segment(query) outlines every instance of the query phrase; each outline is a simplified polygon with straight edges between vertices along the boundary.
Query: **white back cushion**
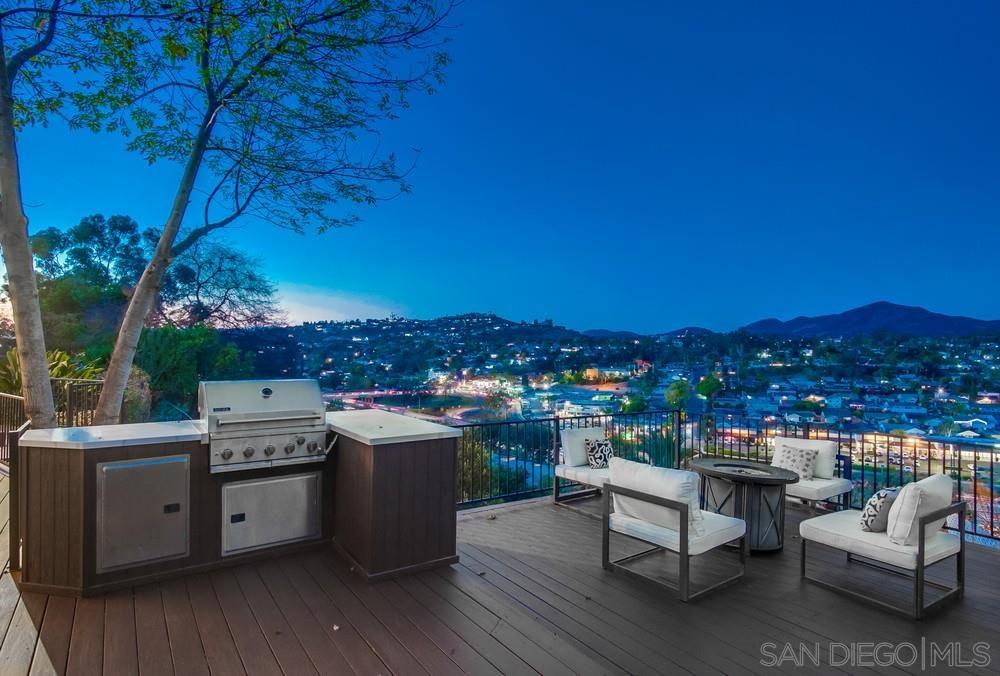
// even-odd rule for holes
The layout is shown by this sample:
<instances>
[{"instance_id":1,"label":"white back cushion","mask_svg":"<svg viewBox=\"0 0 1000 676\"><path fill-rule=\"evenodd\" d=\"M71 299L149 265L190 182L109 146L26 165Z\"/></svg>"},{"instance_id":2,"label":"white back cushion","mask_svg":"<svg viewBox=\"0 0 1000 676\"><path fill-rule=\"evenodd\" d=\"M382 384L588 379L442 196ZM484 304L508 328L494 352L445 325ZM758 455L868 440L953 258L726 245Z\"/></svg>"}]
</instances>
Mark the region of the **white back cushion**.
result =
<instances>
[{"instance_id":1,"label":"white back cushion","mask_svg":"<svg viewBox=\"0 0 1000 676\"><path fill-rule=\"evenodd\" d=\"M904 485L890 507L887 523L887 534L891 542L900 545L906 544L912 533L914 543L916 539L916 522L923 496L920 486L915 483Z\"/></svg>"},{"instance_id":2,"label":"white back cushion","mask_svg":"<svg viewBox=\"0 0 1000 676\"><path fill-rule=\"evenodd\" d=\"M565 465L573 466L588 465L588 459L585 444L586 439L602 439L606 438L604 429L600 427L593 427L589 428L560 429L560 436L563 453L563 461Z\"/></svg>"},{"instance_id":3,"label":"white back cushion","mask_svg":"<svg viewBox=\"0 0 1000 676\"><path fill-rule=\"evenodd\" d=\"M689 471L656 467L615 457L609 461L610 484L687 504L689 509L689 528L692 535L704 535L703 518L699 505L698 485L699 475ZM675 531L680 530L680 520L678 511L617 494L613 495L615 513L636 518Z\"/></svg>"},{"instance_id":4,"label":"white back cushion","mask_svg":"<svg viewBox=\"0 0 1000 676\"><path fill-rule=\"evenodd\" d=\"M779 437L774 438L774 452L772 456L772 464L783 452L785 447L809 449L818 451L813 477L827 479L834 478L836 467L836 456L838 452L838 443L834 440L819 440Z\"/></svg>"},{"instance_id":5,"label":"white back cushion","mask_svg":"<svg viewBox=\"0 0 1000 676\"><path fill-rule=\"evenodd\" d=\"M890 541L898 545L917 545L919 534L918 522L919 518L929 513L950 506L952 497L953 480L945 474L935 474L915 483L904 485L890 509L887 530ZM945 523L945 519L938 519L928 524L925 529L927 539L934 536Z\"/></svg>"}]
</instances>

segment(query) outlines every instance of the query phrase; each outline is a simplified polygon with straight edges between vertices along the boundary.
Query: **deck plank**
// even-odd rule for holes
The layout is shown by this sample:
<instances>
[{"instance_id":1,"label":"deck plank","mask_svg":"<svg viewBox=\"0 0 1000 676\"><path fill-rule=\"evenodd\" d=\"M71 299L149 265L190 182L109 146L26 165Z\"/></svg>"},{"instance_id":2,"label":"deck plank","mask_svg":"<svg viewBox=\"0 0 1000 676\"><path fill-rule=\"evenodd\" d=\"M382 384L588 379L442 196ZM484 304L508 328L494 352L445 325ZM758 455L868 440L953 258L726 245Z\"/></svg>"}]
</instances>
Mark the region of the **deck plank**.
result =
<instances>
[{"instance_id":1,"label":"deck plank","mask_svg":"<svg viewBox=\"0 0 1000 676\"><path fill-rule=\"evenodd\" d=\"M459 637L504 675L520 675L537 673L518 655L513 652L478 624L472 621L456 607L430 589L425 583L411 576L398 579L392 583L401 587ZM500 619L496 617L490 629L495 628Z\"/></svg>"},{"instance_id":2,"label":"deck plank","mask_svg":"<svg viewBox=\"0 0 1000 676\"><path fill-rule=\"evenodd\" d=\"M183 579L175 579L161 584L163 607L171 655L174 664L175 672L193 676L203 675L207 676L210 672L185 583Z\"/></svg>"},{"instance_id":3,"label":"deck plank","mask_svg":"<svg viewBox=\"0 0 1000 676\"><path fill-rule=\"evenodd\" d=\"M282 671L286 674L300 674L304 676L311 676L317 673L315 668L302 646L268 591L260 577L252 566L241 566L234 571L238 583Z\"/></svg>"},{"instance_id":4,"label":"deck plank","mask_svg":"<svg viewBox=\"0 0 1000 676\"><path fill-rule=\"evenodd\" d=\"M173 662L170 651L160 587L156 584L134 588L134 605L137 653L139 672L144 676L168 676L174 673Z\"/></svg>"},{"instance_id":5,"label":"deck plank","mask_svg":"<svg viewBox=\"0 0 1000 676\"><path fill-rule=\"evenodd\" d=\"M26 591L18 600L0 650L0 662L5 672L12 675L29 673L29 671L45 609L47 596Z\"/></svg>"},{"instance_id":6,"label":"deck plank","mask_svg":"<svg viewBox=\"0 0 1000 676\"><path fill-rule=\"evenodd\" d=\"M333 676L356 673L339 649L337 645L330 637L274 561L266 561L256 565L257 571L275 602L317 670L321 674Z\"/></svg>"},{"instance_id":7,"label":"deck plank","mask_svg":"<svg viewBox=\"0 0 1000 676\"><path fill-rule=\"evenodd\" d=\"M604 665L596 661L567 634L544 624L541 617L532 610L525 608L464 567L456 566L434 572L443 580L472 598L479 604L487 608L502 620L498 626L508 638L515 638L519 644L519 650L533 650L527 643L532 643L560 664L561 668L551 665L546 667L544 673L554 669L580 674L597 674L606 672ZM510 630L516 631L520 638L514 637Z\"/></svg>"},{"instance_id":8,"label":"deck plank","mask_svg":"<svg viewBox=\"0 0 1000 676\"><path fill-rule=\"evenodd\" d=\"M413 674L428 674L426 670L399 641L341 582L334 572L325 565L319 556L306 556L301 558L303 566L323 591L345 614L350 622L373 648L380 659L398 676Z\"/></svg>"},{"instance_id":9,"label":"deck plank","mask_svg":"<svg viewBox=\"0 0 1000 676\"><path fill-rule=\"evenodd\" d=\"M474 674L490 674L500 676L501 672L468 644L450 628L406 592L394 581L387 581L376 586L377 590L389 604L408 619L423 633L445 654L457 664L464 672Z\"/></svg>"},{"instance_id":10,"label":"deck plank","mask_svg":"<svg viewBox=\"0 0 1000 676\"><path fill-rule=\"evenodd\" d=\"M283 557L277 564L303 602L348 662L354 671L359 674L391 673L389 667L379 657L375 650L351 623L341 609L330 601L320 586L301 565L301 561Z\"/></svg>"},{"instance_id":11,"label":"deck plank","mask_svg":"<svg viewBox=\"0 0 1000 676\"><path fill-rule=\"evenodd\" d=\"M68 660L70 641L73 629L76 602L75 598L51 596L47 601L45 613L29 672L32 676L59 675L66 673Z\"/></svg>"},{"instance_id":12,"label":"deck plank","mask_svg":"<svg viewBox=\"0 0 1000 676\"><path fill-rule=\"evenodd\" d=\"M69 653L67 667L67 674L100 674L103 670L103 656L105 613L105 597L78 599L76 603L72 634L69 646Z\"/></svg>"},{"instance_id":13,"label":"deck plank","mask_svg":"<svg viewBox=\"0 0 1000 676\"><path fill-rule=\"evenodd\" d=\"M186 579L189 597L209 668L213 676L237 676L246 672L209 577L203 573Z\"/></svg>"},{"instance_id":14,"label":"deck plank","mask_svg":"<svg viewBox=\"0 0 1000 676\"><path fill-rule=\"evenodd\" d=\"M131 589L125 589L108 594L105 599L104 662L104 672L108 674L120 674L124 676L138 674L139 668L137 647L134 596Z\"/></svg>"},{"instance_id":15,"label":"deck plank","mask_svg":"<svg viewBox=\"0 0 1000 676\"><path fill-rule=\"evenodd\" d=\"M397 608L388 602L377 590L378 585L367 584L351 573L343 561L333 555L321 557L326 566L335 573L345 588L351 591L355 596L431 674L444 676L448 675L457 676L463 673L456 663L446 654Z\"/></svg>"},{"instance_id":16,"label":"deck plank","mask_svg":"<svg viewBox=\"0 0 1000 676\"><path fill-rule=\"evenodd\" d=\"M260 627L257 623L237 581L229 569L212 573L210 578L229 628L246 671L251 674L259 674L263 676L280 675L281 669Z\"/></svg>"},{"instance_id":17,"label":"deck plank","mask_svg":"<svg viewBox=\"0 0 1000 676\"><path fill-rule=\"evenodd\" d=\"M20 593L12 577L8 571L4 571L0 576L0 645L2 645L19 601Z\"/></svg>"}]
</instances>

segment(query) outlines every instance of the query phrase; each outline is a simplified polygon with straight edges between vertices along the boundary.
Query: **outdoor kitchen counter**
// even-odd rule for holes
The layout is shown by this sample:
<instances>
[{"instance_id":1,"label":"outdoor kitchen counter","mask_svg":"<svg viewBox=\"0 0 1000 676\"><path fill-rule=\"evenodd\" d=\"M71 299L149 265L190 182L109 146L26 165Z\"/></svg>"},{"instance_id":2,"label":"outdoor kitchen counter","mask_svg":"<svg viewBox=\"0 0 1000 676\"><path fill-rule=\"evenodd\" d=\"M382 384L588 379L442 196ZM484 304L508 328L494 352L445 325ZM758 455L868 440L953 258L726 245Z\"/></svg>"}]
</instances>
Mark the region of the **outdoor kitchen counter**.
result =
<instances>
[{"instance_id":1,"label":"outdoor kitchen counter","mask_svg":"<svg viewBox=\"0 0 1000 676\"><path fill-rule=\"evenodd\" d=\"M201 421L180 421L27 431L17 440L12 460L17 495L11 506L11 559L21 590L75 596L97 595L117 589L237 564L276 554L327 548L333 536L332 523L333 463L318 456L315 462L212 473L207 425ZM284 520L283 530L270 540L240 541L237 524L250 523L254 537L265 531L257 524ZM278 503L284 512L276 515L267 506ZM285 537L295 527L306 534Z\"/></svg>"},{"instance_id":2,"label":"outdoor kitchen counter","mask_svg":"<svg viewBox=\"0 0 1000 676\"><path fill-rule=\"evenodd\" d=\"M333 432L370 446L462 437L462 430L408 416L379 410L356 410L327 413L326 419L328 425Z\"/></svg>"},{"instance_id":3,"label":"outdoor kitchen counter","mask_svg":"<svg viewBox=\"0 0 1000 676\"><path fill-rule=\"evenodd\" d=\"M91 449L184 442L207 442L207 431L202 420L190 420L192 421L158 422L50 429L38 430L28 430L20 437L19 446L26 447L72 449Z\"/></svg>"},{"instance_id":4,"label":"outdoor kitchen counter","mask_svg":"<svg viewBox=\"0 0 1000 676\"><path fill-rule=\"evenodd\" d=\"M378 410L328 412L327 422L333 434L340 435L335 449L334 546L354 564L355 571L371 582L456 562L456 478L458 441L462 434L461 430L415 418Z\"/></svg>"}]
</instances>

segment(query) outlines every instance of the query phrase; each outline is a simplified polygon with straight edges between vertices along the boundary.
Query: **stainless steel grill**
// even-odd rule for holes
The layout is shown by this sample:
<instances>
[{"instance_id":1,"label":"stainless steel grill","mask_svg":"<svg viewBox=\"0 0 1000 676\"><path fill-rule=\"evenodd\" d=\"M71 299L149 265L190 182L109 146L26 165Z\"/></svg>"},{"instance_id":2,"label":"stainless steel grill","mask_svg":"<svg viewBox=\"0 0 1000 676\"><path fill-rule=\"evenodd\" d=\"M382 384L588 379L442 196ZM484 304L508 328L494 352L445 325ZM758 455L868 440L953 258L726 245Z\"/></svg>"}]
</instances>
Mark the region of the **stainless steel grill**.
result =
<instances>
[{"instance_id":1,"label":"stainless steel grill","mask_svg":"<svg viewBox=\"0 0 1000 676\"><path fill-rule=\"evenodd\" d=\"M323 461L329 449L326 443L327 430L325 411L317 380L295 380L206 381L199 384L199 412L208 432L210 451L210 471L214 473Z\"/></svg>"}]
</instances>

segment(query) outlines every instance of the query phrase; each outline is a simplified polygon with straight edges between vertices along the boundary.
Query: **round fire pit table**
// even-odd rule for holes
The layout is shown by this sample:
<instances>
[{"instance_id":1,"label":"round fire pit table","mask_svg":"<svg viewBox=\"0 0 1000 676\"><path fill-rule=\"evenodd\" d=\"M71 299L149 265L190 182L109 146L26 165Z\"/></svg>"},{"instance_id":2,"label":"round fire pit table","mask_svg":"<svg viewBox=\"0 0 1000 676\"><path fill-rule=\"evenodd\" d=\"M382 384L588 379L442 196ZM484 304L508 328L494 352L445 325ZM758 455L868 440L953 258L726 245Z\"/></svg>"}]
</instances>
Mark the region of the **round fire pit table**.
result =
<instances>
[{"instance_id":1,"label":"round fire pit table","mask_svg":"<svg viewBox=\"0 0 1000 676\"><path fill-rule=\"evenodd\" d=\"M762 463L718 457L704 457L691 460L690 468L701 476L701 508L745 520L747 525L748 546L751 551L777 551L783 548L786 485L798 482L799 476L794 472Z\"/></svg>"}]
</instances>

